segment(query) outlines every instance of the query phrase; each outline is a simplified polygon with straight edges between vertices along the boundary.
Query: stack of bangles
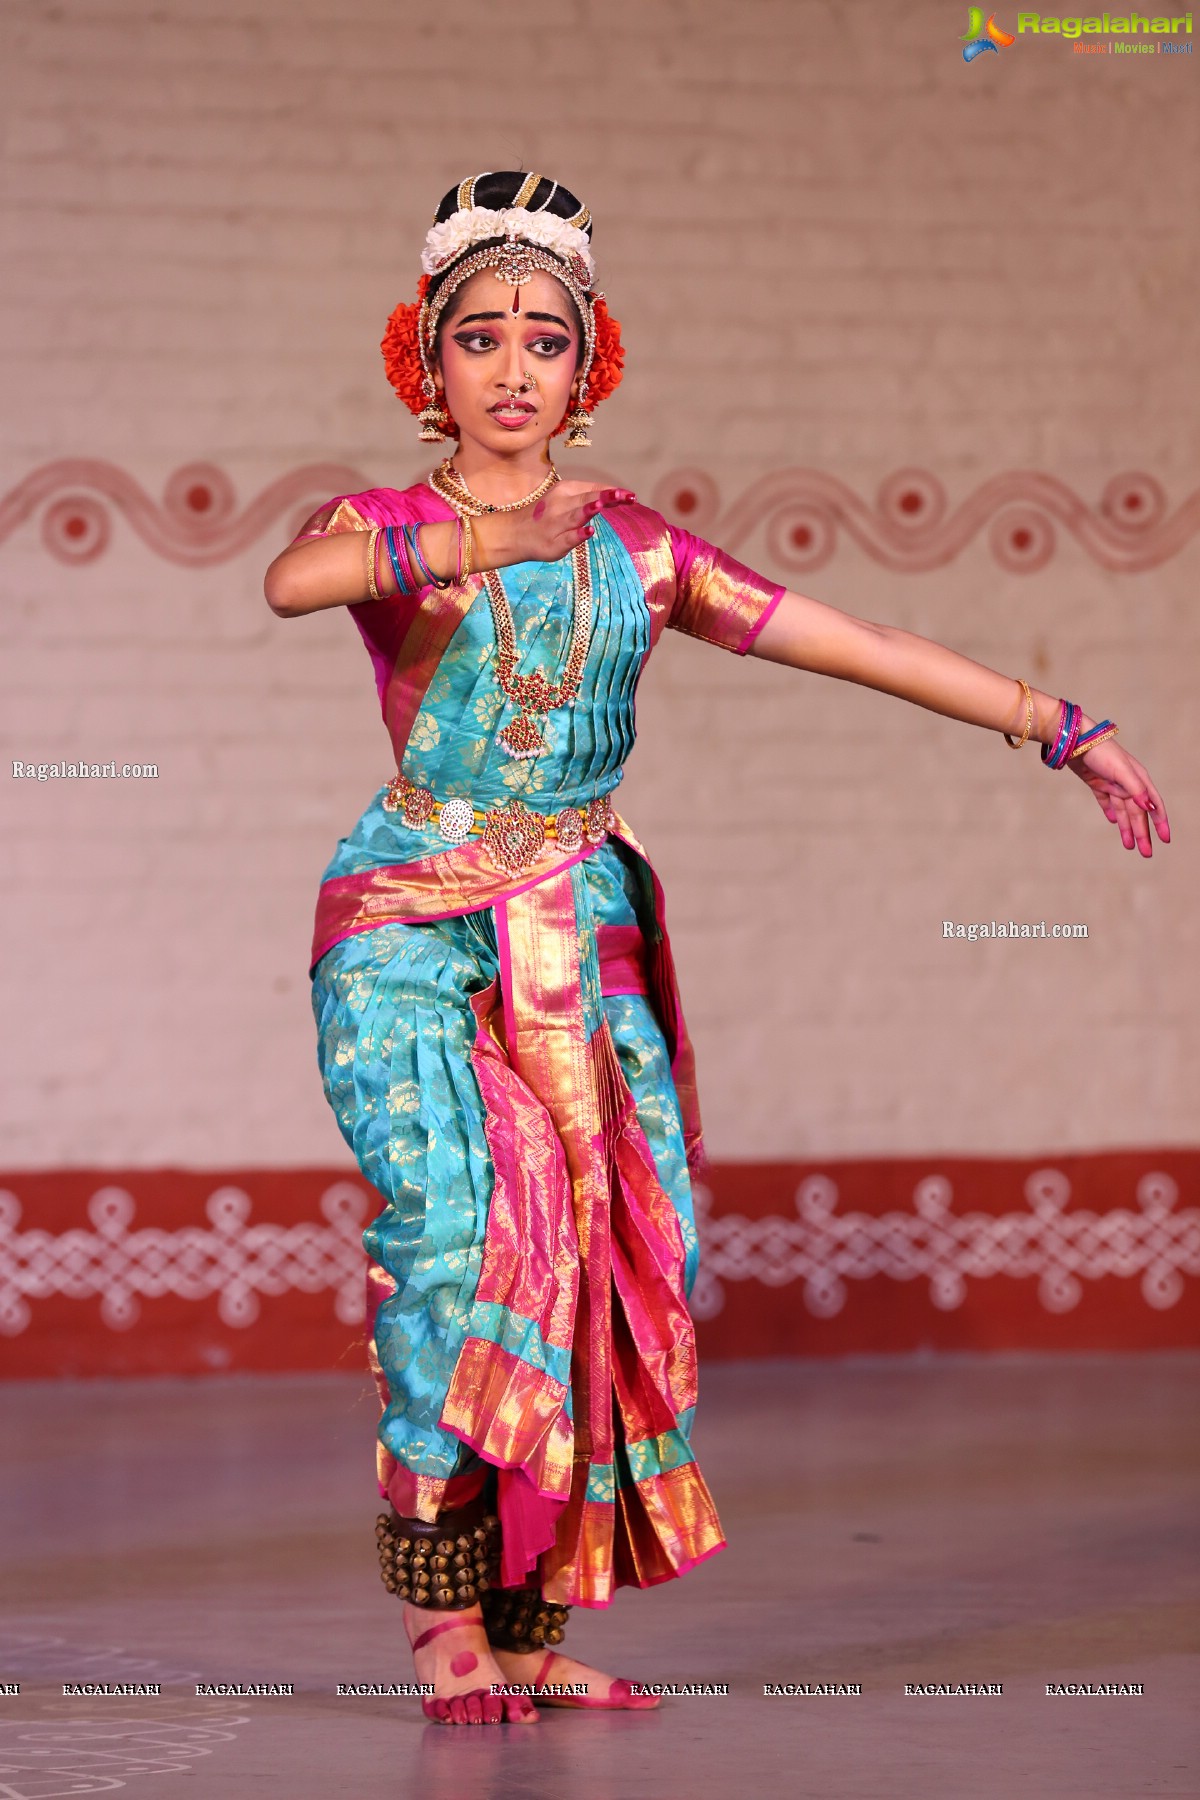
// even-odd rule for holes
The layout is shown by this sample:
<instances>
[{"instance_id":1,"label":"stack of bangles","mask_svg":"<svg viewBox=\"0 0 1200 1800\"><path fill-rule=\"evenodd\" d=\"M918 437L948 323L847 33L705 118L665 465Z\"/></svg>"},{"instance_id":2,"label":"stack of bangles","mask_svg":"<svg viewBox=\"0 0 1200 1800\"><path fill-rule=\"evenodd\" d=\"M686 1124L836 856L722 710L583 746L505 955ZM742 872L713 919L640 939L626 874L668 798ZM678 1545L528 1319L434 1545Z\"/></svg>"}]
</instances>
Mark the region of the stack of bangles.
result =
<instances>
[{"instance_id":1,"label":"stack of bangles","mask_svg":"<svg viewBox=\"0 0 1200 1800\"><path fill-rule=\"evenodd\" d=\"M417 535L421 527L419 523L402 526L373 527L368 535L367 552L368 587L371 599L395 597L381 593L378 580L378 543L382 535L396 584L396 595L412 597L431 585L441 590L463 584L472 573L472 524L470 519L460 515L457 520L457 555L455 576L440 580L430 568L420 549Z\"/></svg>"},{"instance_id":2,"label":"stack of bangles","mask_svg":"<svg viewBox=\"0 0 1200 1800\"><path fill-rule=\"evenodd\" d=\"M1118 728L1111 720L1105 719L1081 733L1082 709L1076 704L1062 698L1056 729L1051 742L1041 746L1041 760L1050 769L1059 769L1105 740L1117 734ZM1023 679L1016 678L1023 691L1026 703L1026 719L1021 739L1013 739L1007 731L1003 733L1006 742L1011 748L1019 749L1029 737L1032 727L1034 711L1031 689Z\"/></svg>"}]
</instances>

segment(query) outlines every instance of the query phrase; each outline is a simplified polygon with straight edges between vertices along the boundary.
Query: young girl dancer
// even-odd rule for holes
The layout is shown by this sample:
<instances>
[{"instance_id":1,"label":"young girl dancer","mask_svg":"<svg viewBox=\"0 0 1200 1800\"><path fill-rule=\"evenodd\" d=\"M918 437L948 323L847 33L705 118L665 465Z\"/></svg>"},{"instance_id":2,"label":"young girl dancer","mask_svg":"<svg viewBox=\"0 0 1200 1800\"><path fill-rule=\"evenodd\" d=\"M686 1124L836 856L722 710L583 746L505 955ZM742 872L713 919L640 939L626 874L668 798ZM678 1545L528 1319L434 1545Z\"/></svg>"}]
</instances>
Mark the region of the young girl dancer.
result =
<instances>
[{"instance_id":1,"label":"young girl dancer","mask_svg":"<svg viewBox=\"0 0 1200 1800\"><path fill-rule=\"evenodd\" d=\"M487 172L448 192L427 235L417 304L396 306L382 344L391 384L421 420L421 441L458 443L427 481L332 498L267 570L266 599L285 618L345 604L371 653L396 769L337 848L321 883L310 972L323 1084L343 1135L384 1205L368 1229L368 1355L379 1390L378 1481L389 1507L376 1523L385 1584L401 1600L428 1715L453 1724L535 1720L538 1702L618 1709L658 1703L558 1651L570 1606L607 1607L616 1589L674 1579L723 1546L721 1525L690 1445L697 1363L688 1305L698 1254L689 1175L700 1169L701 1135L693 1068L656 874L612 800L634 741L634 697L642 666L667 626L723 648L860 683L1040 749L1049 770L1070 769L1092 792L1126 847L1152 854L1148 818L1169 842L1166 810L1145 769L1116 743L1116 726L933 642L786 590L638 502L630 490L561 479L549 453L554 438L586 446L591 413L622 376L620 333L595 285L589 212L573 195L541 174ZM721 829L704 796L680 782L679 812L697 832Z\"/></svg>"}]
</instances>

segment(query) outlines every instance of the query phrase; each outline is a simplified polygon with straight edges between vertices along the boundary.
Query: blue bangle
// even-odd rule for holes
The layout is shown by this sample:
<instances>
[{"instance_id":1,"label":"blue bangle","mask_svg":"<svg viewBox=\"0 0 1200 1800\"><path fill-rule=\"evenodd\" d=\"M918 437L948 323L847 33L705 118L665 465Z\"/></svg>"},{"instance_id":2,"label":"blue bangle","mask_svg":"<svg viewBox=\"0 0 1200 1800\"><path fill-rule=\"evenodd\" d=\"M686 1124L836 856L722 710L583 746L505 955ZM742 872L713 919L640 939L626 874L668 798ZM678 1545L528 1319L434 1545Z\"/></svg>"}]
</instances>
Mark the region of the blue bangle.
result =
<instances>
[{"instance_id":1,"label":"blue bangle","mask_svg":"<svg viewBox=\"0 0 1200 1800\"><path fill-rule=\"evenodd\" d=\"M1062 720L1053 747L1043 744L1041 750L1041 758L1044 764L1053 769L1057 769L1060 765L1061 756L1070 738L1072 725L1075 713L1079 710L1074 703L1064 700Z\"/></svg>"},{"instance_id":2,"label":"blue bangle","mask_svg":"<svg viewBox=\"0 0 1200 1800\"><path fill-rule=\"evenodd\" d=\"M411 589L402 575L394 539L395 525L389 525L384 529L385 543L397 585L398 595L407 596L411 594Z\"/></svg>"},{"instance_id":3,"label":"blue bangle","mask_svg":"<svg viewBox=\"0 0 1200 1800\"><path fill-rule=\"evenodd\" d=\"M421 553L417 539L417 533L420 528L419 523L404 527L405 537L412 551L414 560L429 584L439 589L449 588L452 584L451 579L440 580L435 576Z\"/></svg>"},{"instance_id":4,"label":"blue bangle","mask_svg":"<svg viewBox=\"0 0 1200 1800\"><path fill-rule=\"evenodd\" d=\"M1113 723L1110 719L1106 719L1090 728L1087 732L1081 733L1074 747L1074 752L1078 752L1080 747L1099 734L1111 728Z\"/></svg>"},{"instance_id":5,"label":"blue bangle","mask_svg":"<svg viewBox=\"0 0 1200 1800\"><path fill-rule=\"evenodd\" d=\"M1067 739L1070 735L1070 716L1075 703L1063 699L1063 721L1058 729L1058 734L1049 748L1049 754L1043 754L1043 760L1048 769L1058 769L1058 761L1067 744ZM1048 748L1043 745L1043 751Z\"/></svg>"},{"instance_id":6,"label":"blue bangle","mask_svg":"<svg viewBox=\"0 0 1200 1800\"><path fill-rule=\"evenodd\" d=\"M1065 765L1069 753L1074 747L1075 736L1083 711L1077 704L1068 702L1066 716L1063 729L1056 744L1053 756L1048 761L1051 768L1060 769Z\"/></svg>"}]
</instances>

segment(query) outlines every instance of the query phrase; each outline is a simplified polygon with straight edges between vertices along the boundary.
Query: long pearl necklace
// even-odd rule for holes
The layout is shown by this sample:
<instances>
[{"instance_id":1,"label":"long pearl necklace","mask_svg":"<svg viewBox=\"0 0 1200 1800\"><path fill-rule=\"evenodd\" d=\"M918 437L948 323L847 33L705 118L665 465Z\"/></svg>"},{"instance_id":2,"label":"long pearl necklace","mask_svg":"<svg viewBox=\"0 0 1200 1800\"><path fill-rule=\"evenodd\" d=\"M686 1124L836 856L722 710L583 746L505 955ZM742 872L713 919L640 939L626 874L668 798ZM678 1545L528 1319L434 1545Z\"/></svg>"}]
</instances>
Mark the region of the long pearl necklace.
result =
<instances>
[{"instance_id":1,"label":"long pearl necklace","mask_svg":"<svg viewBox=\"0 0 1200 1800\"><path fill-rule=\"evenodd\" d=\"M590 567L585 540L572 550L572 629L564 672L558 683L551 683L542 668L518 676L515 626L511 606L496 569L483 571L496 637L496 670L501 690L518 708L517 714L498 734L498 741L507 755L523 760L536 758L548 748L546 729L539 716L575 700L590 642L593 609ZM537 489L520 501L495 506L479 501L447 458L429 479L435 489L460 516L477 517L484 513L517 511L535 501L559 479L555 469Z\"/></svg>"}]
</instances>

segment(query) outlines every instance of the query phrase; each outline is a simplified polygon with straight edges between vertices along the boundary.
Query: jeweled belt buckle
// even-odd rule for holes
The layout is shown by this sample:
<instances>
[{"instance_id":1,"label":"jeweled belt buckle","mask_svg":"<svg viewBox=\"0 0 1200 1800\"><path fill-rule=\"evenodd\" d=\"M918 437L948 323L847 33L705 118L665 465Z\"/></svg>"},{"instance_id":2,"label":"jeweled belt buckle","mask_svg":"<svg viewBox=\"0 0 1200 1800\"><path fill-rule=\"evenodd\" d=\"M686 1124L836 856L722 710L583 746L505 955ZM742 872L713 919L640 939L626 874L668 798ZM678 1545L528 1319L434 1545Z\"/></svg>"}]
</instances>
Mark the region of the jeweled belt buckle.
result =
<instances>
[{"instance_id":1,"label":"jeweled belt buckle","mask_svg":"<svg viewBox=\"0 0 1200 1800\"><path fill-rule=\"evenodd\" d=\"M544 847L547 835L545 815L531 811L514 795L503 808L489 811L486 815L482 833L484 846L492 862L503 871L513 874L522 873L536 862Z\"/></svg>"}]
</instances>

